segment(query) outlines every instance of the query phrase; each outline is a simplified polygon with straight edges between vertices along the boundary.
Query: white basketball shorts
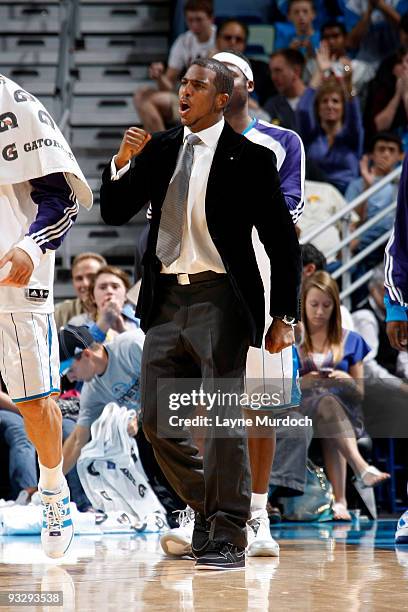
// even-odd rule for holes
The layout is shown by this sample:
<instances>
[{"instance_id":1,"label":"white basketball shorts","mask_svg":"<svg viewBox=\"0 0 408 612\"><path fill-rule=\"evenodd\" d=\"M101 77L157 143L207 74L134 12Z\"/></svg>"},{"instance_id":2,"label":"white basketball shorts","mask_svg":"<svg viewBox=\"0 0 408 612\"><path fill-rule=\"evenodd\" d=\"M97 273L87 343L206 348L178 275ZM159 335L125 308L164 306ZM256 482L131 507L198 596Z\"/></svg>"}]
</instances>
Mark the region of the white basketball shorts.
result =
<instances>
[{"instance_id":1,"label":"white basketball shorts","mask_svg":"<svg viewBox=\"0 0 408 612\"><path fill-rule=\"evenodd\" d=\"M28 401L59 393L60 387L58 337L53 315L47 314L19 312L15 313L0 313L0 369L2 377L12 400L16 403Z\"/></svg>"},{"instance_id":2,"label":"white basketball shorts","mask_svg":"<svg viewBox=\"0 0 408 612\"><path fill-rule=\"evenodd\" d=\"M299 382L299 363L297 351L294 346L287 347L279 353L271 354L263 348L250 347L247 358L246 371L246 393L250 395L250 405L255 409L267 408L286 409L299 405L301 397Z\"/></svg>"}]
</instances>

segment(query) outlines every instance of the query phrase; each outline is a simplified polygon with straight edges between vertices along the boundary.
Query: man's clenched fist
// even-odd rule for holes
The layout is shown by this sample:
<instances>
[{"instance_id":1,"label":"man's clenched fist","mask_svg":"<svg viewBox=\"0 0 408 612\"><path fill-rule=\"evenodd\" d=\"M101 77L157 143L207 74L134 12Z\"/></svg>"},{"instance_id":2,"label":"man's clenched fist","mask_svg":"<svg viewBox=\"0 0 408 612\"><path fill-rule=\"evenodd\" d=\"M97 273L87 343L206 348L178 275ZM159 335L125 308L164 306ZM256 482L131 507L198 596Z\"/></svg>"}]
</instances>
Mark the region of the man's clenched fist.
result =
<instances>
[{"instance_id":1,"label":"man's clenched fist","mask_svg":"<svg viewBox=\"0 0 408 612\"><path fill-rule=\"evenodd\" d=\"M286 324L281 320L275 317L265 336L265 349L270 353L277 353L294 344L295 340L294 330L293 330L292 326Z\"/></svg>"},{"instance_id":2,"label":"man's clenched fist","mask_svg":"<svg viewBox=\"0 0 408 612\"><path fill-rule=\"evenodd\" d=\"M151 138L151 135L143 129L136 127L131 127L126 130L118 152L115 158L115 164L118 170L125 166L132 157L139 155Z\"/></svg>"}]
</instances>

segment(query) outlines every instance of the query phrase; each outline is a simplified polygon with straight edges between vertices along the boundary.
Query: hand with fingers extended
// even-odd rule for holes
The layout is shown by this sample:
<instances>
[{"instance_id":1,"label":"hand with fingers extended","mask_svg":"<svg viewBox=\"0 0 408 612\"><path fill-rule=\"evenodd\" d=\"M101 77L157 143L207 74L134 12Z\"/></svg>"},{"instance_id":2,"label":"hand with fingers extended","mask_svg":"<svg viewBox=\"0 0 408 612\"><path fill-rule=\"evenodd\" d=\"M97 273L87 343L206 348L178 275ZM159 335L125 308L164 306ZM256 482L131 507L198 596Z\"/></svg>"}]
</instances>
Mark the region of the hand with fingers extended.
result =
<instances>
[{"instance_id":1,"label":"hand with fingers extended","mask_svg":"<svg viewBox=\"0 0 408 612\"><path fill-rule=\"evenodd\" d=\"M120 169L128 163L132 157L139 155L151 138L151 135L143 129L136 127L129 127L126 131L123 138L118 152L115 158L115 164L118 170Z\"/></svg>"},{"instance_id":2,"label":"hand with fingers extended","mask_svg":"<svg viewBox=\"0 0 408 612\"><path fill-rule=\"evenodd\" d=\"M0 286L18 287L19 288L28 286L34 267L34 265L29 255L24 250L17 247L12 247L0 260L0 270L8 264L12 264L8 275L0 281Z\"/></svg>"}]
</instances>

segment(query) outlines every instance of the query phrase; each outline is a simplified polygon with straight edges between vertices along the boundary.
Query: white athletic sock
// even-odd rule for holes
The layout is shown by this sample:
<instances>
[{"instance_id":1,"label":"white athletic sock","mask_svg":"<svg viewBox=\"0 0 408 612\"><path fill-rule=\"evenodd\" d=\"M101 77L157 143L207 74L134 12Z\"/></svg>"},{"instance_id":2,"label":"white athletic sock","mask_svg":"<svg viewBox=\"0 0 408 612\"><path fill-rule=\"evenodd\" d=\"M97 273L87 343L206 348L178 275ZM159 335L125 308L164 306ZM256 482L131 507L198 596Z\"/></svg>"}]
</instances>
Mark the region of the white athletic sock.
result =
<instances>
[{"instance_id":1,"label":"white athletic sock","mask_svg":"<svg viewBox=\"0 0 408 612\"><path fill-rule=\"evenodd\" d=\"M63 463L63 459L59 464L53 468L49 468L44 466L39 462L40 475L39 484L39 488L52 491L56 491L60 489L65 479L63 473L62 469Z\"/></svg>"},{"instance_id":2,"label":"white athletic sock","mask_svg":"<svg viewBox=\"0 0 408 612\"><path fill-rule=\"evenodd\" d=\"M268 499L268 493L261 494L252 492L251 499L251 503L250 508L252 513L253 512L261 510L266 510L267 503Z\"/></svg>"}]
</instances>

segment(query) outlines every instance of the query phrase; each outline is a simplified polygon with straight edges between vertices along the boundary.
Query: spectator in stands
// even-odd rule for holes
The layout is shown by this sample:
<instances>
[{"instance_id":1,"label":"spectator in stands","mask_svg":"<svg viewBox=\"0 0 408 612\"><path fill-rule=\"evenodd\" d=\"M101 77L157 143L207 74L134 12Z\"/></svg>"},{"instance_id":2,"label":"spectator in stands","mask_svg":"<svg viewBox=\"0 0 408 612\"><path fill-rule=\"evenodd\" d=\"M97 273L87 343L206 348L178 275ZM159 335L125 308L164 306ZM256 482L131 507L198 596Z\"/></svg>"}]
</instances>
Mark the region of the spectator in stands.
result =
<instances>
[{"instance_id":1,"label":"spectator in stands","mask_svg":"<svg viewBox=\"0 0 408 612\"><path fill-rule=\"evenodd\" d=\"M381 80L385 77L389 76L392 72L396 63L398 64L400 52L408 49L408 12L402 15L398 27L399 47L391 52L387 49L387 55L382 60L375 77L375 81Z\"/></svg>"},{"instance_id":2,"label":"spectator in stands","mask_svg":"<svg viewBox=\"0 0 408 612\"><path fill-rule=\"evenodd\" d=\"M363 404L364 420L367 431L373 437L406 437L408 433L408 416L407 411L408 385L403 379L408 379L408 354L406 350L398 350L390 345L386 332L386 309L384 303L384 267L381 262L374 270L369 282L369 291L368 304L362 309L355 311L352 316L356 329L369 344L371 350L364 360L365 395Z\"/></svg>"},{"instance_id":3,"label":"spectator in stands","mask_svg":"<svg viewBox=\"0 0 408 612\"><path fill-rule=\"evenodd\" d=\"M112 266L102 266L94 276L89 287L88 298L88 312L74 317L68 322L72 325L87 325L94 339L100 342L106 338L110 339L115 335L130 329L138 329L140 320L135 317L133 306L126 302L126 294L131 286L130 280L127 274L119 268Z\"/></svg>"},{"instance_id":4,"label":"spectator in stands","mask_svg":"<svg viewBox=\"0 0 408 612\"><path fill-rule=\"evenodd\" d=\"M18 409L6 393L0 391L0 438L1 444L8 447L9 457L9 479L11 495L11 499L16 500L18 497L18 503L27 503L33 492L37 490L37 481L38 483L36 452L34 447L28 438L25 429L23 419Z\"/></svg>"},{"instance_id":5,"label":"spectator in stands","mask_svg":"<svg viewBox=\"0 0 408 612\"><path fill-rule=\"evenodd\" d=\"M303 281L308 277L312 275L318 271L325 270L326 266L326 259L322 252L317 249L312 243L301 244L301 253L302 257L303 271L302 275Z\"/></svg>"},{"instance_id":6,"label":"spectator in stands","mask_svg":"<svg viewBox=\"0 0 408 612\"><path fill-rule=\"evenodd\" d=\"M269 63L271 79L278 93L270 97L264 105L264 108L271 118L271 122L289 129L297 130L296 116L295 113L299 102L306 90L306 87L302 79L302 73L304 68L305 62L303 55L299 51L292 49L283 49L272 54Z\"/></svg>"},{"instance_id":7,"label":"spectator in stands","mask_svg":"<svg viewBox=\"0 0 408 612\"><path fill-rule=\"evenodd\" d=\"M344 12L345 25L348 32L348 46L356 52L356 58L375 64L376 68L384 56L384 52L390 53L398 47L398 27L402 14L406 12L408 7L407 0L366 0L358 3L351 0L340 0L340 6Z\"/></svg>"},{"instance_id":8,"label":"spectator in stands","mask_svg":"<svg viewBox=\"0 0 408 612\"><path fill-rule=\"evenodd\" d=\"M243 22L236 19L232 18L224 21L217 28L215 49L212 50L211 55L212 56L221 51L229 49L244 53L247 44L249 33L248 26Z\"/></svg>"},{"instance_id":9,"label":"spectator in stands","mask_svg":"<svg viewBox=\"0 0 408 612\"><path fill-rule=\"evenodd\" d=\"M300 238L302 238L325 222L347 205L347 202L340 192L331 184L324 182L306 180L305 185L305 201L306 203L303 214L297 225ZM312 239L312 244L326 255L342 238L341 231L341 221L338 221ZM351 232L359 219L357 214L352 211L350 221L349 229ZM335 255L331 255L328 261L332 272L334 268L334 265L338 266Z\"/></svg>"},{"instance_id":10,"label":"spectator in stands","mask_svg":"<svg viewBox=\"0 0 408 612\"><path fill-rule=\"evenodd\" d=\"M315 19L313 21L313 25L319 28L330 19L333 19L340 14L337 2L333 2L326 0L314 0ZM288 0L272 0L272 17L271 21L281 21L287 16L288 8Z\"/></svg>"},{"instance_id":11,"label":"spectator in stands","mask_svg":"<svg viewBox=\"0 0 408 612\"><path fill-rule=\"evenodd\" d=\"M140 329L130 331L116 336L114 340L103 345L96 342L85 326L76 327L68 326L59 332L61 371L61 375L66 375L71 382L84 381L80 399L80 408L77 422L63 445L64 473L68 472L74 468L84 445L88 442L91 436L91 425L102 413L105 406L112 401L140 413L140 372L144 335ZM161 490L154 486L155 491L164 505L169 506L168 498L173 502L172 510L185 506L172 490L157 464L150 445L146 441L142 431L138 432L138 417L129 421L128 430L129 435L137 437L139 450L143 453L142 462L151 483L153 479L161 484ZM167 503L163 498L164 492L167 497Z\"/></svg>"},{"instance_id":12,"label":"spectator in stands","mask_svg":"<svg viewBox=\"0 0 408 612\"><path fill-rule=\"evenodd\" d=\"M352 77L352 70L350 65L344 65L344 77L339 80L334 78L330 74L325 81L326 58L320 49L316 55L318 68L312 79L311 83L300 100L296 112L299 128L305 147L307 156L318 165L327 176L327 180L344 193L350 181L358 175L358 166L362 151L363 141L363 129L359 101L353 94L351 81Z\"/></svg>"},{"instance_id":13,"label":"spectator in stands","mask_svg":"<svg viewBox=\"0 0 408 612\"><path fill-rule=\"evenodd\" d=\"M408 393L408 384L401 379L408 379L408 353L404 351L399 351L391 346L387 337L385 320L386 310L384 303L385 290L384 285L384 267L382 263L375 268L368 284L369 290L368 304L365 308L355 311L352 315L356 330L365 340L372 349L364 360L364 376L366 380L376 384L376 388L381 387L387 392L398 389ZM381 396L382 405L384 405L384 392ZM404 402L408 401L405 395Z\"/></svg>"},{"instance_id":14,"label":"spectator in stands","mask_svg":"<svg viewBox=\"0 0 408 612\"><path fill-rule=\"evenodd\" d=\"M321 30L321 42L320 49L327 54L327 58L330 63L326 69L331 72L334 76L343 75L344 65L351 65L352 69L352 88L358 96L364 95L368 83L374 77L375 71L373 66L367 62L357 59L349 59L347 49L347 36L346 29L343 23L332 20L324 24ZM308 84L317 67L315 57L308 59L305 69L304 80Z\"/></svg>"},{"instance_id":15,"label":"spectator in stands","mask_svg":"<svg viewBox=\"0 0 408 612\"><path fill-rule=\"evenodd\" d=\"M0 441L8 447L9 455L9 480L12 499L22 505L29 503L32 495L37 489L38 476L37 471L37 458L35 448L29 440L24 425L23 419L18 409L6 393L0 391ZM81 486L75 466L67 473L67 479L71 494L71 499L77 506L79 511L85 511L89 509L90 504ZM72 419L62 418L63 440L65 440L71 430Z\"/></svg>"},{"instance_id":16,"label":"spectator in stands","mask_svg":"<svg viewBox=\"0 0 408 612\"><path fill-rule=\"evenodd\" d=\"M149 77L157 82L157 89L149 87L140 88L134 95L134 103L145 131L153 132L164 130L166 126L178 123L178 97L174 95L177 81L194 59L198 57L207 57L215 44L215 27L213 23L213 5L212 0L187 0L184 9L186 22L188 29L185 33L180 35L173 44L170 50L167 68L160 62L152 63L149 70Z\"/></svg>"},{"instance_id":17,"label":"spectator in stands","mask_svg":"<svg viewBox=\"0 0 408 612\"><path fill-rule=\"evenodd\" d=\"M383 107L374 114L374 124L377 131L387 130L398 131L402 137L406 136L408 132L407 128L408 108L408 52L405 50L400 53L399 57L400 61L395 64L391 80L393 83L392 87L390 82L387 84L391 86L388 90L383 87L379 92L373 102L376 106L376 111L382 98Z\"/></svg>"},{"instance_id":18,"label":"spectator in stands","mask_svg":"<svg viewBox=\"0 0 408 612\"><path fill-rule=\"evenodd\" d=\"M248 26L243 22L237 19L228 19L220 24L217 29L216 42L216 48L210 53L211 57L217 53L229 50L235 52L244 53L247 45L249 33ZM254 103L258 102L261 107L270 96L276 92L270 78L269 69L267 62L257 59L251 59L251 65L254 76L255 88L251 95L250 102L255 109Z\"/></svg>"},{"instance_id":19,"label":"spectator in stands","mask_svg":"<svg viewBox=\"0 0 408 612\"><path fill-rule=\"evenodd\" d=\"M109 402L115 402L140 412L140 368L144 336L142 330L133 330L117 336L113 341L103 345L96 342L87 326L75 326L69 325L59 331L61 375L66 375L71 382L84 380L80 400L80 410L75 428L64 444L63 450L65 474L75 465L81 450L90 438L90 429L93 422L101 415L104 408ZM137 435L137 422L133 421L129 426L128 431L130 435Z\"/></svg>"},{"instance_id":20,"label":"spectator in stands","mask_svg":"<svg viewBox=\"0 0 408 612\"><path fill-rule=\"evenodd\" d=\"M368 92L365 107L364 123L366 134L371 136L378 129L375 121L375 117L384 110L394 96L396 87L397 79L403 74L403 59L408 49L408 12L402 16L399 26L399 34L400 48L390 53L387 49L387 55L383 60L368 88ZM405 116L405 110L400 106L394 118L396 125L401 125Z\"/></svg>"},{"instance_id":21,"label":"spectator in stands","mask_svg":"<svg viewBox=\"0 0 408 612\"><path fill-rule=\"evenodd\" d=\"M326 270L327 263L325 257L322 252L317 249L312 243L301 244L301 250L303 267L302 282L305 282L305 280L316 272ZM341 324L343 329L354 330L354 326L351 314L347 308L342 304L340 305L341 319Z\"/></svg>"},{"instance_id":22,"label":"spectator in stands","mask_svg":"<svg viewBox=\"0 0 408 612\"><path fill-rule=\"evenodd\" d=\"M87 301L89 285L93 277L100 267L108 265L105 258L97 253L89 252L84 252L76 256L73 261L71 270L72 278L72 282L77 298L66 300L55 307L54 318L58 329L63 326L73 317L87 312Z\"/></svg>"},{"instance_id":23,"label":"spectator in stands","mask_svg":"<svg viewBox=\"0 0 408 612\"><path fill-rule=\"evenodd\" d=\"M297 50L308 57L313 57L315 50L319 45L320 39L320 33L314 30L313 23L316 15L313 0L289 0L287 16L289 23L281 24L279 23L275 25L275 50L289 48Z\"/></svg>"},{"instance_id":24,"label":"spectator in stands","mask_svg":"<svg viewBox=\"0 0 408 612\"><path fill-rule=\"evenodd\" d=\"M363 458L358 450L356 438L361 436L364 431L360 408L364 392L363 375L363 359L371 350L359 334L342 329L341 322L339 293L337 285L327 272L317 272L303 283L302 302L303 341L298 348L301 364L302 401L300 411L312 418L316 436L320 437L326 470L335 495L334 518L338 520L350 520L345 491L347 462L353 470L357 479L363 486L372 487L387 479L389 475L368 464Z\"/></svg>"},{"instance_id":25,"label":"spectator in stands","mask_svg":"<svg viewBox=\"0 0 408 612\"><path fill-rule=\"evenodd\" d=\"M360 169L361 177L355 179L349 184L344 197L350 202L388 174L401 162L402 152L402 146L401 139L393 133L379 132L373 137L371 153L363 156L360 162ZM357 210L361 223L369 220L396 200L398 188L398 179L386 185L367 199ZM393 211L380 220L372 227L363 233L352 245L352 250L357 252L362 250L386 232L391 229L394 221L395 212ZM379 253L370 255L370 261L365 264L371 268L383 259L383 247Z\"/></svg>"}]
</instances>

